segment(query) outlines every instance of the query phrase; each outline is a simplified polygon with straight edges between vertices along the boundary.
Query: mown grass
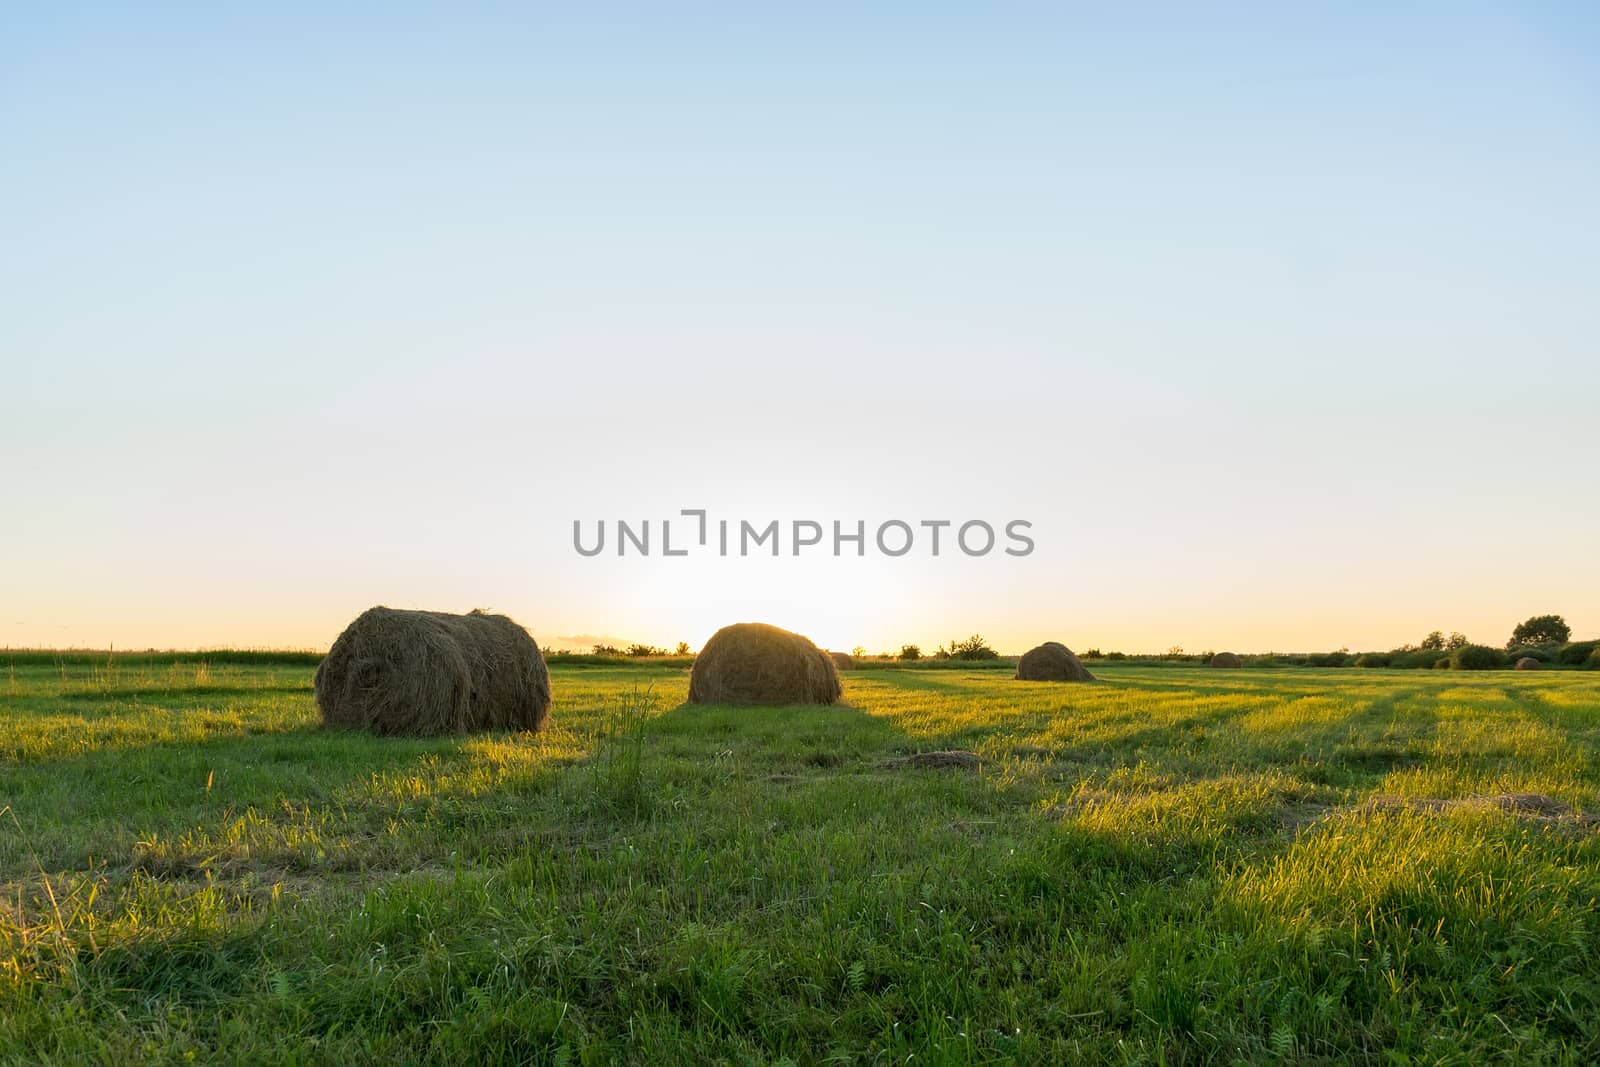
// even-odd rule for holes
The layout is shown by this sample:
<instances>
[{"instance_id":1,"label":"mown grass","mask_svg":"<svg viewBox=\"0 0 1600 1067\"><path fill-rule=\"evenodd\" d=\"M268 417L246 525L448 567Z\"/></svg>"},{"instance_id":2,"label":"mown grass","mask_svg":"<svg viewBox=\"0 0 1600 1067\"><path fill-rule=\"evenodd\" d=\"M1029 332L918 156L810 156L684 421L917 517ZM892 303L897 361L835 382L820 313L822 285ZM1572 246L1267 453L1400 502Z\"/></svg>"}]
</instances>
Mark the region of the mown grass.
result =
<instances>
[{"instance_id":1,"label":"mown grass","mask_svg":"<svg viewBox=\"0 0 1600 1067\"><path fill-rule=\"evenodd\" d=\"M21 664L0 681L0 1057L12 1062L798 1062L1592 1062L1600 1053L1600 838L1588 816L1600 810L1600 676L1575 673L1473 675L1298 670L1237 672L1104 665L1092 686L1018 684L989 671L850 672L843 708L746 709L682 706L687 673L666 666L553 668L558 707L546 734L388 741L320 730L302 664ZM979 753L980 769L904 769L895 756L954 747ZM1539 793L1538 808L1406 803Z\"/></svg>"}]
</instances>

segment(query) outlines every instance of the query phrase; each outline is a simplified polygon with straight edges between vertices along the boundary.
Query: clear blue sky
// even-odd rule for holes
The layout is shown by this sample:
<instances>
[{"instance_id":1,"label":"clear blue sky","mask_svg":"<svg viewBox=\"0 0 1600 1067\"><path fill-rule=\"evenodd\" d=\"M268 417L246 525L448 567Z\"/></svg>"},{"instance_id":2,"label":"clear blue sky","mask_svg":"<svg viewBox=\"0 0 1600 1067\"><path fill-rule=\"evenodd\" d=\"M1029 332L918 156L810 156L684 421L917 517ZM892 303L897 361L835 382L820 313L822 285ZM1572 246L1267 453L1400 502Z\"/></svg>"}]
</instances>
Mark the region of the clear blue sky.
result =
<instances>
[{"instance_id":1,"label":"clear blue sky","mask_svg":"<svg viewBox=\"0 0 1600 1067\"><path fill-rule=\"evenodd\" d=\"M320 645L368 604L508 610L544 640L591 635L698 644L720 623L753 617L805 630L834 647L930 644L978 630L1009 650L1043 640L1134 649L1387 647L1438 627L1497 643L1527 614L1564 612L1580 634L1600 634L1600 18L1590 4L1120 7L958 5L622 8L402 6L11 6L0 13L0 347L6 501L0 531L0 643L19 645ZM1022 560L581 560L569 548L572 519L652 517L694 505L749 518L1026 517L1039 549Z\"/></svg>"}]
</instances>

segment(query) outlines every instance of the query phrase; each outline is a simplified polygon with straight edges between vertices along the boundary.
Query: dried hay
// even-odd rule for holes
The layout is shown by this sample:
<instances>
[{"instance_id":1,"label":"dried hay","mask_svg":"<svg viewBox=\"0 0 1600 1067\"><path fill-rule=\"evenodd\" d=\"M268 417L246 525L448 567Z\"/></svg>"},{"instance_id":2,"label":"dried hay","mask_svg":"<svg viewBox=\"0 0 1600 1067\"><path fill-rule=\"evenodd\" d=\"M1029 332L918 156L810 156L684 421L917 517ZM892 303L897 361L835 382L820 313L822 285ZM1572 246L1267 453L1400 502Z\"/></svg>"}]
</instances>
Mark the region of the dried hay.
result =
<instances>
[{"instance_id":1,"label":"dried hay","mask_svg":"<svg viewBox=\"0 0 1600 1067\"><path fill-rule=\"evenodd\" d=\"M505 616L476 611L466 615L378 607L363 612L337 639L315 674L315 696L325 724L389 735L430 736L490 730L539 730L547 719L551 701L548 673L542 654L528 632Z\"/></svg>"},{"instance_id":2,"label":"dried hay","mask_svg":"<svg viewBox=\"0 0 1600 1067\"><path fill-rule=\"evenodd\" d=\"M1457 798L1418 798L1381 794L1370 798L1355 809L1358 814L1371 814L1394 811L1422 811L1444 813L1460 810L1485 810L1498 809L1519 817L1547 823L1564 823L1589 828L1600 825L1600 817L1582 814L1567 804L1550 796L1534 793L1503 793Z\"/></svg>"},{"instance_id":3,"label":"dried hay","mask_svg":"<svg viewBox=\"0 0 1600 1067\"><path fill-rule=\"evenodd\" d=\"M715 633L695 658L691 672L688 702L695 703L755 705L832 704L839 700L842 690L834 660L803 636L759 622L728 625Z\"/></svg>"},{"instance_id":4,"label":"dried hay","mask_svg":"<svg viewBox=\"0 0 1600 1067\"><path fill-rule=\"evenodd\" d=\"M970 751L958 750L946 750L917 753L885 761L882 766L887 769L940 769L944 768L965 769L975 769L983 764L982 758Z\"/></svg>"},{"instance_id":5,"label":"dried hay","mask_svg":"<svg viewBox=\"0 0 1600 1067\"><path fill-rule=\"evenodd\" d=\"M1058 642L1050 641L1031 649L1019 659L1014 677L1018 680L1078 682L1095 681L1094 677L1067 647Z\"/></svg>"}]
</instances>

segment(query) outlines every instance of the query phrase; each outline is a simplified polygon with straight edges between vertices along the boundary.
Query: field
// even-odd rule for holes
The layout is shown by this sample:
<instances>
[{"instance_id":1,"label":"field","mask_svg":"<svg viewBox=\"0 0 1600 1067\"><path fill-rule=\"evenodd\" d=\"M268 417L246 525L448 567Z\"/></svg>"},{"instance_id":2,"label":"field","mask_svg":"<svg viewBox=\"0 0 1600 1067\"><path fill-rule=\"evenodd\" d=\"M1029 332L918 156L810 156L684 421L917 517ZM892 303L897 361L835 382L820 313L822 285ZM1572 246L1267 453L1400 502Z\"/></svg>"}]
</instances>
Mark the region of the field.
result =
<instances>
[{"instance_id":1,"label":"field","mask_svg":"<svg viewBox=\"0 0 1600 1067\"><path fill-rule=\"evenodd\" d=\"M1018 683L995 671L863 671L846 674L846 707L772 710L682 706L688 675L675 667L552 668L557 706L546 734L414 742L319 730L309 665L144 661L0 666L0 1057L13 1062L934 1063L961 1062L1594 1062L1600 1046L1600 675L1581 673L1246 670L1105 666L1092 687ZM970 750L980 766L918 766L911 753Z\"/></svg>"}]
</instances>

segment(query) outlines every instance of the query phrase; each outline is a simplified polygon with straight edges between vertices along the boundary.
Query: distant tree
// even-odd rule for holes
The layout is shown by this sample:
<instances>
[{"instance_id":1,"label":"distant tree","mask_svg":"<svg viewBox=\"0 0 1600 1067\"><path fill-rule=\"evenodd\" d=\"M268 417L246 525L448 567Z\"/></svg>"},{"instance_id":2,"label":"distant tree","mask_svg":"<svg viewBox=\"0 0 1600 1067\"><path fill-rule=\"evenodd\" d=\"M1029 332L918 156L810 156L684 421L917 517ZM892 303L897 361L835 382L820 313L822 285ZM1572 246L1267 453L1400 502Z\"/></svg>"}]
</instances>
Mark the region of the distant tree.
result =
<instances>
[{"instance_id":1,"label":"distant tree","mask_svg":"<svg viewBox=\"0 0 1600 1067\"><path fill-rule=\"evenodd\" d=\"M1444 649L1444 634L1440 631L1436 630L1431 632L1423 639L1418 648L1423 651L1440 651Z\"/></svg>"},{"instance_id":2,"label":"distant tree","mask_svg":"<svg viewBox=\"0 0 1600 1067\"><path fill-rule=\"evenodd\" d=\"M1570 639L1571 629L1562 616L1553 614L1532 617L1516 626L1511 637L1506 646L1509 649L1525 646L1562 644Z\"/></svg>"},{"instance_id":3,"label":"distant tree","mask_svg":"<svg viewBox=\"0 0 1600 1067\"><path fill-rule=\"evenodd\" d=\"M1446 650L1455 650L1465 647L1470 643L1467 637L1463 634L1459 632L1452 632L1446 642L1445 647Z\"/></svg>"},{"instance_id":4,"label":"distant tree","mask_svg":"<svg viewBox=\"0 0 1600 1067\"><path fill-rule=\"evenodd\" d=\"M1081 658L1088 659L1103 659L1101 651L1097 648L1092 648L1085 651Z\"/></svg>"},{"instance_id":5,"label":"distant tree","mask_svg":"<svg viewBox=\"0 0 1600 1067\"><path fill-rule=\"evenodd\" d=\"M851 655L856 658L860 658L866 656L866 650L864 646L857 645L851 650Z\"/></svg>"},{"instance_id":6,"label":"distant tree","mask_svg":"<svg viewBox=\"0 0 1600 1067\"><path fill-rule=\"evenodd\" d=\"M901 647L897 658L903 661L915 661L922 659L922 653L920 647L914 644L909 644Z\"/></svg>"},{"instance_id":7,"label":"distant tree","mask_svg":"<svg viewBox=\"0 0 1600 1067\"><path fill-rule=\"evenodd\" d=\"M981 660L998 658L998 653L990 647L981 634L974 634L961 641L952 640L948 648L941 647L935 658L969 660Z\"/></svg>"},{"instance_id":8,"label":"distant tree","mask_svg":"<svg viewBox=\"0 0 1600 1067\"><path fill-rule=\"evenodd\" d=\"M675 654L681 656L687 655L691 654L691 649L688 643L680 641L675 648Z\"/></svg>"},{"instance_id":9,"label":"distant tree","mask_svg":"<svg viewBox=\"0 0 1600 1067\"><path fill-rule=\"evenodd\" d=\"M607 644L595 644L592 649L592 654L599 656L606 655L620 655L622 651L615 646Z\"/></svg>"},{"instance_id":10,"label":"distant tree","mask_svg":"<svg viewBox=\"0 0 1600 1067\"><path fill-rule=\"evenodd\" d=\"M631 657L641 658L666 655L665 649L645 644L635 643L628 647L626 654Z\"/></svg>"},{"instance_id":11,"label":"distant tree","mask_svg":"<svg viewBox=\"0 0 1600 1067\"><path fill-rule=\"evenodd\" d=\"M1162 656L1163 659L1175 660L1185 658L1184 648L1180 645L1169 646L1169 648Z\"/></svg>"}]
</instances>

